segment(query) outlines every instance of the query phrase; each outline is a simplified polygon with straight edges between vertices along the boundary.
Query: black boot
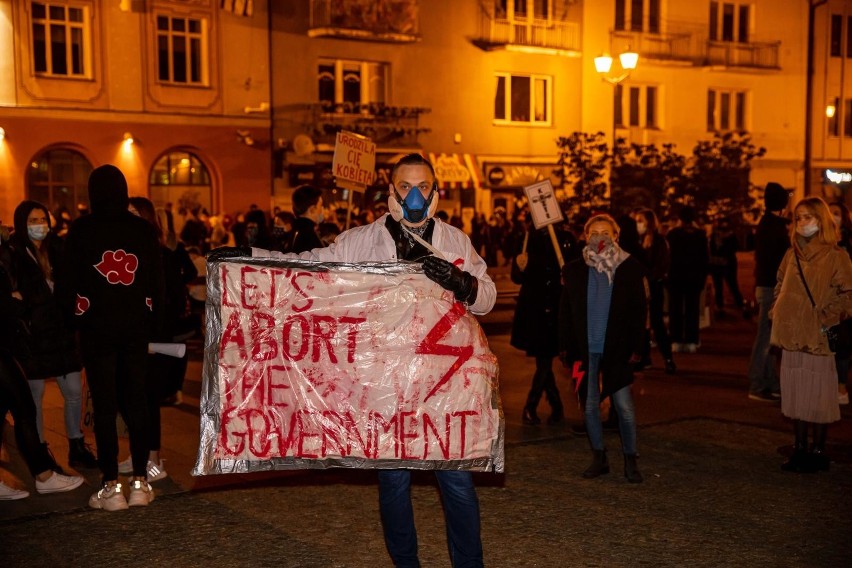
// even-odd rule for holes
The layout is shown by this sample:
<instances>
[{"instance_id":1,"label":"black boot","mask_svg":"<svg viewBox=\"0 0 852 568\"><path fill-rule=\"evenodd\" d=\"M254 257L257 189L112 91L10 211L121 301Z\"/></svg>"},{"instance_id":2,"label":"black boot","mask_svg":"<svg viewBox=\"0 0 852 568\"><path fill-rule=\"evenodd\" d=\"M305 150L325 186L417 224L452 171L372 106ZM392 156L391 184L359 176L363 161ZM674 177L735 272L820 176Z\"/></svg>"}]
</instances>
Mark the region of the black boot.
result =
<instances>
[{"instance_id":1,"label":"black boot","mask_svg":"<svg viewBox=\"0 0 852 568\"><path fill-rule=\"evenodd\" d=\"M808 422L800 420L793 420L795 439L794 449L793 453L789 459L780 466L783 471L801 473L815 473L812 461L807 451L808 427Z\"/></svg>"},{"instance_id":2,"label":"black boot","mask_svg":"<svg viewBox=\"0 0 852 568\"><path fill-rule=\"evenodd\" d=\"M528 404L523 408L522 420L524 424L533 425L537 425L541 423L540 419L537 415L536 407Z\"/></svg>"},{"instance_id":3,"label":"black boot","mask_svg":"<svg viewBox=\"0 0 852 568\"><path fill-rule=\"evenodd\" d=\"M97 460L85 442L85 437L79 437L81 438L69 439L69 466L74 468L95 469L98 467Z\"/></svg>"},{"instance_id":4,"label":"black boot","mask_svg":"<svg viewBox=\"0 0 852 568\"><path fill-rule=\"evenodd\" d=\"M828 471L830 467L830 460L825 452L825 448L827 433L827 424L814 424L813 431L813 444L811 448L810 458L813 468L818 471Z\"/></svg>"},{"instance_id":5,"label":"black boot","mask_svg":"<svg viewBox=\"0 0 852 568\"><path fill-rule=\"evenodd\" d=\"M789 459L780 466L783 471L799 473L815 473L816 470L809 454L805 446L796 446L793 453Z\"/></svg>"},{"instance_id":6,"label":"black boot","mask_svg":"<svg viewBox=\"0 0 852 568\"><path fill-rule=\"evenodd\" d=\"M674 375L675 374L677 369L673 359L670 358L665 360L665 373L670 375Z\"/></svg>"},{"instance_id":7,"label":"black boot","mask_svg":"<svg viewBox=\"0 0 852 568\"><path fill-rule=\"evenodd\" d=\"M642 483L643 478L638 469L637 462L637 457L634 453L633 455L625 454L624 457L624 474L629 483Z\"/></svg>"},{"instance_id":8,"label":"black boot","mask_svg":"<svg viewBox=\"0 0 852 568\"><path fill-rule=\"evenodd\" d=\"M603 474L609 473L609 466L605 449L603 450L593 450L593 460L590 466L582 474L583 478L590 479L598 477Z\"/></svg>"}]
</instances>

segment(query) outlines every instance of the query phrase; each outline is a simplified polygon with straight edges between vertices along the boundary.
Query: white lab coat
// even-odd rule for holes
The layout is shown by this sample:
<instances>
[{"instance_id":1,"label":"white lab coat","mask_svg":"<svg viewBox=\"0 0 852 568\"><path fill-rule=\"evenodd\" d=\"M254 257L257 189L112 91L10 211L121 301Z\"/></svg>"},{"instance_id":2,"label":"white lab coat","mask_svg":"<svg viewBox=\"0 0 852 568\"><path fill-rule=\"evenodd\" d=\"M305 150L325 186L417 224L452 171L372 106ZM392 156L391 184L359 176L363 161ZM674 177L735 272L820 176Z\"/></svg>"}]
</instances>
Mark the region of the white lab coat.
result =
<instances>
[{"instance_id":1,"label":"white lab coat","mask_svg":"<svg viewBox=\"0 0 852 568\"><path fill-rule=\"evenodd\" d=\"M329 247L319 248L297 254L252 248L252 257L294 258L322 262L340 262L347 263L396 261L396 247L392 237L385 226L385 220L390 214L386 214L369 225L356 227L341 233ZM431 244L442 253L447 260L478 279L478 290L476 301L469 306L470 313L480 315L488 313L494 306L496 299L496 286L487 273L487 265L474 249L467 235L457 228L443 222L439 219L434 219L435 225L432 236ZM461 265L456 261L461 260Z\"/></svg>"}]
</instances>

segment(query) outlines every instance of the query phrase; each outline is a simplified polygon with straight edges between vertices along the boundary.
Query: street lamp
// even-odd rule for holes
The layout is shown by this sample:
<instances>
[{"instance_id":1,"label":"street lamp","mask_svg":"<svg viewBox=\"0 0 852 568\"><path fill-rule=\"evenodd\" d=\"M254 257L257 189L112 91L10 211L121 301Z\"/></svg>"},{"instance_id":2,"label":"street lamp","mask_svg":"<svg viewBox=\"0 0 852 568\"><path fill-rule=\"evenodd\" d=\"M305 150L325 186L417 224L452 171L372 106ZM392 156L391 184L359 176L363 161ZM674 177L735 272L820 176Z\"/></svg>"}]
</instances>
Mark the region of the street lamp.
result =
<instances>
[{"instance_id":1,"label":"street lamp","mask_svg":"<svg viewBox=\"0 0 852 568\"><path fill-rule=\"evenodd\" d=\"M619 55L619 60L623 71L622 74L613 77L607 76L612 67L613 59L610 55L605 53L595 58L594 61L596 71L600 74L603 80L615 85L617 85L628 77L631 71L635 69L638 63L639 54L630 50L629 46L628 49Z\"/></svg>"},{"instance_id":2,"label":"street lamp","mask_svg":"<svg viewBox=\"0 0 852 568\"><path fill-rule=\"evenodd\" d=\"M621 82L628 78L630 74L637 66L639 57L638 53L631 50L628 45L628 48L618 56L622 69L622 73L616 76L610 76L608 75L612 67L613 59L610 55L605 53L595 58L594 61L596 72L601 76L602 80L607 82L613 85L617 92L618 86ZM612 142L612 152L614 157L617 138L617 114L615 110L615 103L621 104L621 99L616 100L614 95L613 100ZM612 191L610 183L610 196Z\"/></svg>"}]
</instances>

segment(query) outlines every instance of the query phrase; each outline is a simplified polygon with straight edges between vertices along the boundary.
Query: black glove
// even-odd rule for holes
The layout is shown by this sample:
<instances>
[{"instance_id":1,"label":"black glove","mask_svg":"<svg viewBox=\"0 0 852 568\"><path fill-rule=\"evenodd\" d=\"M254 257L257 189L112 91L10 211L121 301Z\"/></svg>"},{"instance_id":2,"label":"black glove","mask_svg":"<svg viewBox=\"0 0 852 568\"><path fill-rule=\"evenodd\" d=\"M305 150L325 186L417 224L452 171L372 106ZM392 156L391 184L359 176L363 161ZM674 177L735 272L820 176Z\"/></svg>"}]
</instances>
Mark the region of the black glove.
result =
<instances>
[{"instance_id":1,"label":"black glove","mask_svg":"<svg viewBox=\"0 0 852 568\"><path fill-rule=\"evenodd\" d=\"M423 262L423 268L426 276L444 288L453 292L457 300L469 304L473 304L476 300L478 289L478 280L469 273L461 270L451 263L447 261L434 256L427 256Z\"/></svg>"},{"instance_id":2,"label":"black glove","mask_svg":"<svg viewBox=\"0 0 852 568\"><path fill-rule=\"evenodd\" d=\"M206 260L211 262L220 261L225 261L232 258L241 257L252 257L252 251L250 247L220 247L210 251L206 256Z\"/></svg>"}]
</instances>

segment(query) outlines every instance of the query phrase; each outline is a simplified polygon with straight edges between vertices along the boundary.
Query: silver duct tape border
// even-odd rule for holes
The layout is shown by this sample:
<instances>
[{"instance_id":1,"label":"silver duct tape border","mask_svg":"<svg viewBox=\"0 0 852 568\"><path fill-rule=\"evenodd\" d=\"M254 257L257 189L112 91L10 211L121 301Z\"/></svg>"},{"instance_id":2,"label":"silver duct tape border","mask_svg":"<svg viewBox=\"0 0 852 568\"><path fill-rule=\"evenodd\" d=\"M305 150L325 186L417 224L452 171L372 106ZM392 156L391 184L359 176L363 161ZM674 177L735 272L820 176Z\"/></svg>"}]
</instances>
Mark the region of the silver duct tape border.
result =
<instances>
[{"instance_id":1,"label":"silver duct tape border","mask_svg":"<svg viewBox=\"0 0 852 568\"><path fill-rule=\"evenodd\" d=\"M498 386L499 368L498 375L492 383L492 407L496 407L499 413L498 437L492 442L491 457L466 460L395 460L381 459L373 460L349 457L315 459L293 458L274 458L270 460L227 460L214 458L217 434L221 427L219 381L210 379L218 376L219 341L222 328L219 308L222 296L221 283L218 277L219 265L223 262L315 271L337 270L379 274L405 274L422 273L422 264L412 262L372 263L326 263L268 258L235 257L224 260L215 260L207 262L207 300L205 308L206 319L202 387L200 398L200 443L196 462L192 472L193 476L216 474L247 473L281 470L341 468L358 469L410 469L433 470L461 470L503 473L505 468L504 444L505 440L505 416L500 402Z\"/></svg>"}]
</instances>

